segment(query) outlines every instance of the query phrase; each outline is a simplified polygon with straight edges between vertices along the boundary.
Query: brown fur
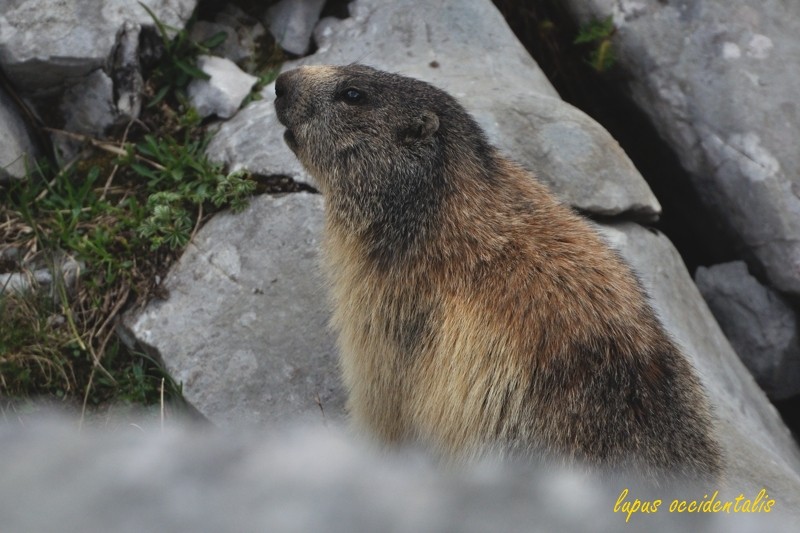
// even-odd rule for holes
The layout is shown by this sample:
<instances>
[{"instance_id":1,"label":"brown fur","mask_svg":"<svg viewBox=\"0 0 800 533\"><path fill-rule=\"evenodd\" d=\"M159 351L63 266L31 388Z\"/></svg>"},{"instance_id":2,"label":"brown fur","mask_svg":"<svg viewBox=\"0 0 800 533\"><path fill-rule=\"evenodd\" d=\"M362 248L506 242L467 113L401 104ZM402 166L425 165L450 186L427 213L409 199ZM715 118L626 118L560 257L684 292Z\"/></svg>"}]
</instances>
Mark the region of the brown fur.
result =
<instances>
[{"instance_id":1,"label":"brown fur","mask_svg":"<svg viewBox=\"0 0 800 533\"><path fill-rule=\"evenodd\" d=\"M349 411L357 423L385 442L423 441L457 462L490 453L555 458L615 468L633 467L656 477L715 476L720 470L720 450L714 439L707 401L689 363L664 332L632 272L583 219L562 204L529 173L500 155L486 140L477 124L450 95L423 82L357 65L304 67L281 75L276 83L276 108L290 146L317 181L326 199L326 258L334 304L333 324L338 331L344 380L349 392Z\"/></svg>"}]
</instances>

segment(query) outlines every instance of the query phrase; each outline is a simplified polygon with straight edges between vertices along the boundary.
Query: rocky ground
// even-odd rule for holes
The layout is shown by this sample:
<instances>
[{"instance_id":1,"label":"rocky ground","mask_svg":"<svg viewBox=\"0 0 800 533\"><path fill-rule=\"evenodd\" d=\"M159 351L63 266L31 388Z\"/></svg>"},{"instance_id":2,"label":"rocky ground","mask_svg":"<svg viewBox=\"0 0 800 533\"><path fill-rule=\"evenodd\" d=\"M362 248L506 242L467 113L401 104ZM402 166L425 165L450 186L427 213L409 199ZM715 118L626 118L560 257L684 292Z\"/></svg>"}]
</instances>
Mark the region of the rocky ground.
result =
<instances>
[{"instance_id":1,"label":"rocky ground","mask_svg":"<svg viewBox=\"0 0 800 533\"><path fill-rule=\"evenodd\" d=\"M49 487L46 499L59 498L52 517L70 517L85 528L104 528L117 513L133 524L141 507L100 503L122 494L139 494L159 510L152 522L180 527L180 508L200 509L192 523L200 530L248 530L263 522L292 530L336 524L341 531L398 520L399 530L438 530L501 523L510 529L532 523L579 531L585 520L600 518L598 531L621 527L620 516L611 513L619 488L587 491L566 474L532 484L499 467L450 476L415 460L372 455L358 442L333 430L344 420L344 393L337 378L335 341L326 327L328 310L317 267L323 201L283 140L272 104L272 85L262 88L263 98L239 108L257 79L245 72L251 49L268 30L295 59L283 65L360 62L430 81L459 98L500 148L532 170L566 202L597 221L598 228L640 275L664 324L687 353L710 393L727 459L726 490L750 494L766 488L779 510L800 509L800 450L767 397L788 398L800 393L797 297L800 290L800 191L797 150L790 141L798 123L791 94L799 71L786 66L800 57L795 28L800 11L776 1L753 6L743 1L677 6L660 2L569 2L579 20L613 17L618 62L631 76L626 89L675 151L740 252L741 262L697 270L696 285L670 240L647 225L660 217L661 205L623 150L602 126L562 99L490 1L354 0L346 18L323 17L323 2L281 2L267 9L260 20L230 8L193 27L198 39L222 30L232 37L199 64L210 79L193 81L188 93L201 114L219 122L207 152L214 160L264 176L290 177L302 192L254 197L246 211L217 214L197 232L147 307L129 310L118 330L127 342L159 358L192 407L222 431L150 431L129 438L116 435L76 436L57 423L28 430L2 425L3 463L14 469L0 481L0 494L38 492L45 481L80 472L79 483L97 493L81 503ZM60 109L65 130L101 137L110 126L135 119L141 107L135 57L146 48L139 30L153 21L138 5L107 0L103 9L43 8L37 0L20 0L0 15L0 65L29 105ZM0 179L22 179L27 158L42 148L9 94L0 93ZM709 531L764 529L766 516L708 517L697 526ZM196 5L189 0L146 3L166 24L182 28ZM339 510L346 494L364 496L386 514L364 516ZM36 530L53 529L49 517L31 523L3 496L12 525L37 524ZM313 429L281 440L283 425L301 420ZM208 502L225 493L222 522L212 521ZM284 511L248 514L260 496ZM561 496L572 492L585 506L574 515ZM66 155L75 151L74 143L59 137L55 147ZM671 514L661 513L647 524L667 529ZM468 508L487 501L486 523ZM149 475L167 471L162 485ZM552 486L555 500L540 497Z\"/></svg>"}]
</instances>

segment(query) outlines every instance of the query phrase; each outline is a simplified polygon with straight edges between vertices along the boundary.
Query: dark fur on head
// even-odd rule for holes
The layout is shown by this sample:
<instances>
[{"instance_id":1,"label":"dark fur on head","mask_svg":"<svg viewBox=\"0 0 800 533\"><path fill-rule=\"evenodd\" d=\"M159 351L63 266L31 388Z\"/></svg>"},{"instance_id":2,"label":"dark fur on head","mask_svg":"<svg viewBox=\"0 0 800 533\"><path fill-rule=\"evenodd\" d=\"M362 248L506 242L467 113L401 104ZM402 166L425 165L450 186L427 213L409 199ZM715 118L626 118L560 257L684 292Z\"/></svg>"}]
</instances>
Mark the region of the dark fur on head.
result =
<instances>
[{"instance_id":1,"label":"dark fur on head","mask_svg":"<svg viewBox=\"0 0 800 533\"><path fill-rule=\"evenodd\" d=\"M283 74L276 84L276 107L280 121L287 126L286 141L301 161L318 180L322 192L335 207L330 211L354 232L369 236L375 257L390 264L413 248L413 241L437 226L442 201L458 185L445 168L450 160L470 164L488 179L495 173L492 150L480 129L457 101L445 92L427 83L360 65L339 68L335 77L303 78L290 72ZM376 179L376 176L392 176L392 179Z\"/></svg>"}]
</instances>

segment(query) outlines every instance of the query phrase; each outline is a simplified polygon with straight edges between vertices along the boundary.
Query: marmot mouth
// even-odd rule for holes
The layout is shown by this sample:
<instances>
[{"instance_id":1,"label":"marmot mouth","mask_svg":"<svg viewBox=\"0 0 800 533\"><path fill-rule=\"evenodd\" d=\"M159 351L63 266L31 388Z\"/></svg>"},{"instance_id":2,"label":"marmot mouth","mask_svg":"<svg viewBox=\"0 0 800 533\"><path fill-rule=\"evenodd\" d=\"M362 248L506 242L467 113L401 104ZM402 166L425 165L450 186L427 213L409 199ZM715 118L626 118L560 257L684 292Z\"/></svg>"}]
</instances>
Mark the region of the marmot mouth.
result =
<instances>
[{"instance_id":1,"label":"marmot mouth","mask_svg":"<svg viewBox=\"0 0 800 533\"><path fill-rule=\"evenodd\" d=\"M287 128L284 133L283 137L287 145L293 152L297 153L298 144L297 140L295 136L291 130Z\"/></svg>"}]
</instances>

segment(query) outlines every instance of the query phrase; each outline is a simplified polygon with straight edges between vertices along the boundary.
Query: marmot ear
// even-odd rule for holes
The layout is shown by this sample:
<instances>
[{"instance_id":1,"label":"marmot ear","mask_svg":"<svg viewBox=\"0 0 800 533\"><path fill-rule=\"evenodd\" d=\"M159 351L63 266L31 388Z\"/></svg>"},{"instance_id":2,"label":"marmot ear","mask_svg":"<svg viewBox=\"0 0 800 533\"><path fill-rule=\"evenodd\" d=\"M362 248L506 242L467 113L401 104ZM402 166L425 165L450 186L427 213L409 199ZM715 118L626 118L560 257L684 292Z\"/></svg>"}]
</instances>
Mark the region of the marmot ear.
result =
<instances>
[{"instance_id":1,"label":"marmot ear","mask_svg":"<svg viewBox=\"0 0 800 533\"><path fill-rule=\"evenodd\" d=\"M432 111L426 110L412 120L401 133L401 138L404 143L411 143L417 141L424 140L432 136L439 128L439 117Z\"/></svg>"}]
</instances>

